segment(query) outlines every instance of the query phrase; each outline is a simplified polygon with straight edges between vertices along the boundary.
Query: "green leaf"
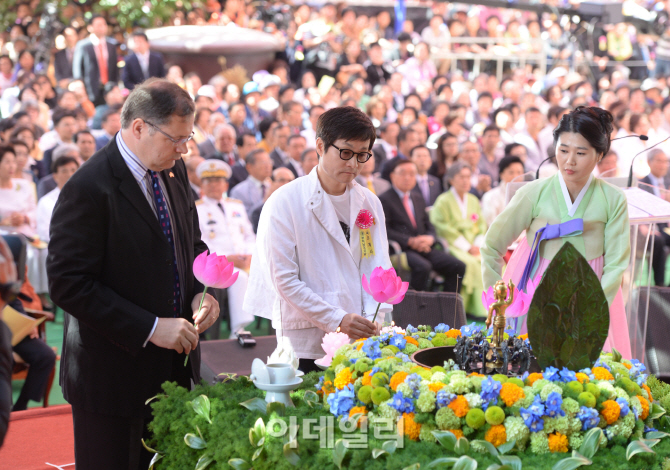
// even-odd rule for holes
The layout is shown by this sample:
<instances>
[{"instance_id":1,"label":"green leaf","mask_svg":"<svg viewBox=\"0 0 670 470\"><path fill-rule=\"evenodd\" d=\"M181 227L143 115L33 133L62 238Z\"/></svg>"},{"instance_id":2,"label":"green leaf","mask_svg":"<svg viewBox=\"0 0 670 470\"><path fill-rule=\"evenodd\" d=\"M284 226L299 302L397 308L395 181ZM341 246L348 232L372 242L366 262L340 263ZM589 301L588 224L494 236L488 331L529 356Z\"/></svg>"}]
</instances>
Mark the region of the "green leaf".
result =
<instances>
[{"instance_id":1,"label":"green leaf","mask_svg":"<svg viewBox=\"0 0 670 470\"><path fill-rule=\"evenodd\" d=\"M450 467L454 465L459 459L455 457L442 457L444 458L439 458L434 460L427 465L427 468L434 468L440 466L446 466Z\"/></svg>"},{"instance_id":2,"label":"green leaf","mask_svg":"<svg viewBox=\"0 0 670 470\"><path fill-rule=\"evenodd\" d=\"M651 439L653 440L639 439L641 440L634 441L629 444L626 450L626 457L628 461L635 455L639 453L656 453L650 448L660 442L660 439Z\"/></svg>"},{"instance_id":3,"label":"green leaf","mask_svg":"<svg viewBox=\"0 0 670 470\"><path fill-rule=\"evenodd\" d=\"M382 449L390 454L392 454L396 451L398 444L399 443L395 440L386 440L382 445Z\"/></svg>"},{"instance_id":4,"label":"green leaf","mask_svg":"<svg viewBox=\"0 0 670 470\"><path fill-rule=\"evenodd\" d=\"M501 463L504 466L511 468L513 470L521 470L522 466L522 462L520 458L516 456L499 455L498 458Z\"/></svg>"},{"instance_id":5,"label":"green leaf","mask_svg":"<svg viewBox=\"0 0 670 470\"><path fill-rule=\"evenodd\" d=\"M214 459L212 455L208 453L207 453L200 457L200 458L196 464L195 469L196 470L202 470L204 469L210 464L214 461Z\"/></svg>"},{"instance_id":6,"label":"green leaf","mask_svg":"<svg viewBox=\"0 0 670 470\"><path fill-rule=\"evenodd\" d=\"M454 451L459 455L463 455L467 453L469 451L470 447L469 441L465 437L462 437L458 438L455 446L454 447Z\"/></svg>"},{"instance_id":7,"label":"green leaf","mask_svg":"<svg viewBox=\"0 0 670 470\"><path fill-rule=\"evenodd\" d=\"M449 431L441 431L433 430L432 433L441 445L447 449L448 451L453 452L457 441L457 439L455 435Z\"/></svg>"},{"instance_id":8,"label":"green leaf","mask_svg":"<svg viewBox=\"0 0 670 470\"><path fill-rule=\"evenodd\" d=\"M573 470L579 467L586 465L591 465L592 461L575 451L573 451L572 457L565 458L557 462L552 468L552 470Z\"/></svg>"},{"instance_id":9,"label":"green leaf","mask_svg":"<svg viewBox=\"0 0 670 470\"><path fill-rule=\"evenodd\" d=\"M552 260L535 292L528 313L528 330L529 338L539 365L543 369L550 366L559 368L566 367L571 370L578 370L589 367L598 359L608 335L609 323L609 307L598 277L585 259L570 242L566 242Z\"/></svg>"},{"instance_id":10,"label":"green leaf","mask_svg":"<svg viewBox=\"0 0 670 470\"><path fill-rule=\"evenodd\" d=\"M284 416L286 407L283 403L277 402L270 402L272 403L267 403L266 408L266 415L270 415L274 412L276 412L279 417Z\"/></svg>"},{"instance_id":11,"label":"green leaf","mask_svg":"<svg viewBox=\"0 0 670 470\"><path fill-rule=\"evenodd\" d=\"M254 432L257 437L260 438L264 437L266 433L266 430L265 425L263 420L260 416L255 423L254 426Z\"/></svg>"},{"instance_id":12,"label":"green leaf","mask_svg":"<svg viewBox=\"0 0 670 470\"><path fill-rule=\"evenodd\" d=\"M228 464L236 470L248 470L252 467L251 466L248 462L243 459L237 458L233 458L228 461Z\"/></svg>"},{"instance_id":13,"label":"green leaf","mask_svg":"<svg viewBox=\"0 0 670 470\"><path fill-rule=\"evenodd\" d=\"M252 462L256 460L260 456L264 449L262 446L255 450L256 451L255 451L252 457Z\"/></svg>"},{"instance_id":14,"label":"green leaf","mask_svg":"<svg viewBox=\"0 0 670 470\"><path fill-rule=\"evenodd\" d=\"M591 459L595 454L597 452L602 434L602 430L596 427L588 431L585 435L584 440L578 452L586 458Z\"/></svg>"},{"instance_id":15,"label":"green leaf","mask_svg":"<svg viewBox=\"0 0 670 470\"><path fill-rule=\"evenodd\" d=\"M498 456L498 451L493 444L487 441L483 440L475 440L471 442L473 445L476 443L486 448L490 455L494 457Z\"/></svg>"},{"instance_id":16,"label":"green leaf","mask_svg":"<svg viewBox=\"0 0 670 470\"><path fill-rule=\"evenodd\" d=\"M512 470L511 466L506 465L492 464L485 470Z\"/></svg>"},{"instance_id":17,"label":"green leaf","mask_svg":"<svg viewBox=\"0 0 670 470\"><path fill-rule=\"evenodd\" d=\"M513 449L516 443L516 440L512 440L505 443L497 447L498 452L503 455Z\"/></svg>"},{"instance_id":18,"label":"green leaf","mask_svg":"<svg viewBox=\"0 0 670 470\"><path fill-rule=\"evenodd\" d=\"M413 464L404 468L403 470L419 470L420 466L420 464L418 463L414 463L416 464Z\"/></svg>"},{"instance_id":19,"label":"green leaf","mask_svg":"<svg viewBox=\"0 0 670 470\"><path fill-rule=\"evenodd\" d=\"M622 356L620 352L613 347L612 346L611 352L612 356L612 360L615 362L621 362L622 358Z\"/></svg>"},{"instance_id":20,"label":"green leaf","mask_svg":"<svg viewBox=\"0 0 670 470\"><path fill-rule=\"evenodd\" d=\"M149 466L148 470L153 470L154 465L161 459L164 457L163 454L157 453L155 454L154 454Z\"/></svg>"},{"instance_id":21,"label":"green leaf","mask_svg":"<svg viewBox=\"0 0 670 470\"><path fill-rule=\"evenodd\" d=\"M141 442L144 448L149 452L153 454L157 454L160 452L149 447L148 446L145 442L144 439L141 439Z\"/></svg>"},{"instance_id":22,"label":"green leaf","mask_svg":"<svg viewBox=\"0 0 670 470\"><path fill-rule=\"evenodd\" d=\"M257 438L254 431L254 428L250 428L249 431L249 440L252 446L256 447L257 443Z\"/></svg>"},{"instance_id":23,"label":"green leaf","mask_svg":"<svg viewBox=\"0 0 670 470\"><path fill-rule=\"evenodd\" d=\"M197 397L192 401L192 406L195 412L199 415L203 417L211 424L212 422L210 418L210 403L209 398L205 395L201 395Z\"/></svg>"},{"instance_id":24,"label":"green leaf","mask_svg":"<svg viewBox=\"0 0 670 470\"><path fill-rule=\"evenodd\" d=\"M380 456L388 453L384 450L375 448L375 449L372 450L372 455L373 459L377 459Z\"/></svg>"},{"instance_id":25,"label":"green leaf","mask_svg":"<svg viewBox=\"0 0 670 470\"><path fill-rule=\"evenodd\" d=\"M258 411L264 414L266 413L267 405L265 401L262 398L256 397L255 398L239 403L242 406L252 411Z\"/></svg>"},{"instance_id":26,"label":"green leaf","mask_svg":"<svg viewBox=\"0 0 670 470\"><path fill-rule=\"evenodd\" d=\"M152 397L147 400L146 399L145 405L147 405L152 401L158 398L167 397L167 395L163 394L158 394L153 397Z\"/></svg>"},{"instance_id":27,"label":"green leaf","mask_svg":"<svg viewBox=\"0 0 670 470\"><path fill-rule=\"evenodd\" d=\"M298 466L300 459L297 447L293 448L292 445L297 445L297 441L294 440L287 443L283 446L283 452L285 457L289 462L292 466Z\"/></svg>"},{"instance_id":28,"label":"green leaf","mask_svg":"<svg viewBox=\"0 0 670 470\"><path fill-rule=\"evenodd\" d=\"M345 447L345 443L343 439L338 439L335 443L333 451L333 459L334 463L337 467L341 469L343 461L346 455L348 449Z\"/></svg>"},{"instance_id":29,"label":"green leaf","mask_svg":"<svg viewBox=\"0 0 670 470\"><path fill-rule=\"evenodd\" d=\"M656 420L662 416L666 413L666 411L663 407L656 403L653 403L650 411L649 416L652 420Z\"/></svg>"},{"instance_id":30,"label":"green leaf","mask_svg":"<svg viewBox=\"0 0 670 470\"><path fill-rule=\"evenodd\" d=\"M464 455L458 459L454 465L453 470L477 470L478 462L470 457Z\"/></svg>"},{"instance_id":31,"label":"green leaf","mask_svg":"<svg viewBox=\"0 0 670 470\"><path fill-rule=\"evenodd\" d=\"M649 440L650 439L661 439L670 436L670 434L668 433L657 431L651 431L646 434L645 439Z\"/></svg>"},{"instance_id":32,"label":"green leaf","mask_svg":"<svg viewBox=\"0 0 670 470\"><path fill-rule=\"evenodd\" d=\"M195 449L204 449L206 446L206 442L201 438L191 433L187 433L184 437L185 442L190 448Z\"/></svg>"}]
</instances>

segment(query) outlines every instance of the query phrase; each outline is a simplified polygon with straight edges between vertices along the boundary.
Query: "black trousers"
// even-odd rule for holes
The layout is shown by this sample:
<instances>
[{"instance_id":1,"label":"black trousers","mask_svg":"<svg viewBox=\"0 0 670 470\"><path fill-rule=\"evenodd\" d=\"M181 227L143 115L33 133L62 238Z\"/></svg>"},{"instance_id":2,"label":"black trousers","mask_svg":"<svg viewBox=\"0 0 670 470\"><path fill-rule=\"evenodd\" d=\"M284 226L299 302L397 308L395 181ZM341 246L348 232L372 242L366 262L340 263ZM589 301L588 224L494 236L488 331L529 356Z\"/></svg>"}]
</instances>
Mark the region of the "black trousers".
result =
<instances>
[{"instance_id":1,"label":"black trousers","mask_svg":"<svg viewBox=\"0 0 670 470\"><path fill-rule=\"evenodd\" d=\"M150 436L147 429L147 425L151 419L151 409L149 405L145 405L143 411L132 417L124 417L98 413L88 411L72 403L74 429L76 470L146 470L153 456L142 446L141 439L147 440ZM190 389L190 377L183 365L185 356L173 351L172 376L169 380L176 381L181 385Z\"/></svg>"},{"instance_id":2,"label":"black trousers","mask_svg":"<svg viewBox=\"0 0 670 470\"><path fill-rule=\"evenodd\" d=\"M299 365L298 369L305 373L306 374L313 371L321 371L321 369L315 364L314 359L307 359L301 358L303 359L299 359Z\"/></svg>"},{"instance_id":3,"label":"black trousers","mask_svg":"<svg viewBox=\"0 0 670 470\"><path fill-rule=\"evenodd\" d=\"M659 227L660 235L654 235L654 246L652 268L654 275L654 284L657 286L664 286L666 265L666 260L665 247L670 245L670 236L661 230L663 229Z\"/></svg>"},{"instance_id":4,"label":"black trousers","mask_svg":"<svg viewBox=\"0 0 670 470\"><path fill-rule=\"evenodd\" d=\"M430 274L433 270L440 274L445 280L444 289L447 292L455 292L460 291L462 282L461 281L465 273L465 264L453 256L442 251L433 249L427 253L422 253L408 249L406 252L408 263L411 270L410 288L419 291L426 291Z\"/></svg>"},{"instance_id":5,"label":"black trousers","mask_svg":"<svg viewBox=\"0 0 670 470\"><path fill-rule=\"evenodd\" d=\"M14 404L12 411L19 411L27 409L28 400L39 401L43 399L49 377L55 365L56 355L52 349L41 339L27 337L13 347L13 351L17 353L25 363L29 365L27 376L18 398Z\"/></svg>"}]
</instances>

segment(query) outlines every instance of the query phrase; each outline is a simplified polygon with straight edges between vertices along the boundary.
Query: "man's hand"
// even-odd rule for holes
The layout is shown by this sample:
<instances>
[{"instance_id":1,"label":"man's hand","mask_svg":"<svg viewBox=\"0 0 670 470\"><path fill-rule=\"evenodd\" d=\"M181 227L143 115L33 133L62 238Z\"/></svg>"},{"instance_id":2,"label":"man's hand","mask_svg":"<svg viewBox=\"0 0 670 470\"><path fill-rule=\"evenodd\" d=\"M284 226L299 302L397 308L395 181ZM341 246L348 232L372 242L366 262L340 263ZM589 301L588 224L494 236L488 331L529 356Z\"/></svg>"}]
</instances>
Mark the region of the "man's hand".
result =
<instances>
[{"instance_id":1,"label":"man's hand","mask_svg":"<svg viewBox=\"0 0 670 470\"><path fill-rule=\"evenodd\" d=\"M219 315L220 310L218 302L209 294L205 294L205 298L203 302L201 310L198 312L197 310L201 300L202 294L197 294L194 298L191 305L193 312L193 316L196 332L201 333L207 330L215 322Z\"/></svg>"},{"instance_id":2,"label":"man's hand","mask_svg":"<svg viewBox=\"0 0 670 470\"><path fill-rule=\"evenodd\" d=\"M356 340L357 339L375 336L377 332L377 325L374 323L359 315L354 313L351 313L344 316L339 326L340 327L340 331L346 334L352 339Z\"/></svg>"},{"instance_id":3,"label":"man's hand","mask_svg":"<svg viewBox=\"0 0 670 470\"><path fill-rule=\"evenodd\" d=\"M477 190L482 194L490 190L491 188L491 179L490 175L480 174L478 178Z\"/></svg>"},{"instance_id":4,"label":"man's hand","mask_svg":"<svg viewBox=\"0 0 670 470\"><path fill-rule=\"evenodd\" d=\"M155 330L149 341L159 347L169 349L174 349L180 354L184 352L188 355L191 350L195 349L198 343L198 334L194 326L186 320L182 318L158 318Z\"/></svg>"},{"instance_id":5,"label":"man's hand","mask_svg":"<svg viewBox=\"0 0 670 470\"><path fill-rule=\"evenodd\" d=\"M250 269L251 255L243 255L235 254L227 256L228 261L233 263L235 267L239 269L244 271L248 271Z\"/></svg>"},{"instance_id":6,"label":"man's hand","mask_svg":"<svg viewBox=\"0 0 670 470\"><path fill-rule=\"evenodd\" d=\"M480 255L480 248L473 245L468 252L472 255L476 256Z\"/></svg>"}]
</instances>

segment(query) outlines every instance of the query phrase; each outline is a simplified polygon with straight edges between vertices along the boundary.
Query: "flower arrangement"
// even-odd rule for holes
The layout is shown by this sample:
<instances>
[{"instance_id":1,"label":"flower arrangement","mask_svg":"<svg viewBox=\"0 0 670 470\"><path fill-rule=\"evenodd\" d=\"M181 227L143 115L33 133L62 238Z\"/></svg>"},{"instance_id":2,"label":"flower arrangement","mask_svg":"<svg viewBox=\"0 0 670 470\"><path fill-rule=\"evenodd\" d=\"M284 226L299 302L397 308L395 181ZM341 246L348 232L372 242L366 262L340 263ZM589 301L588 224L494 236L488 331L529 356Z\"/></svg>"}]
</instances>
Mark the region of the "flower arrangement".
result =
<instances>
[{"instance_id":1,"label":"flower arrangement","mask_svg":"<svg viewBox=\"0 0 670 470\"><path fill-rule=\"evenodd\" d=\"M515 378L498 375L485 377L479 374L467 374L451 362L429 369L412 362L408 356L420 349L455 344L457 335L469 336L479 331L477 325L465 325L458 331L440 323L434 330L428 326L407 327L405 334L390 332L342 346L336 351L330 368L325 371L324 380L317 387L325 408L338 418L350 417L352 412L364 414L373 427L375 417L391 418L395 421L402 419L404 433L409 439L436 442L435 433L448 431L456 436L474 440L472 448L485 452L481 440L497 446L512 442L518 451L529 449L534 454L570 452L581 448L589 430L599 427L603 431L600 445L623 445L644 437L644 433L655 432L654 421L664 414L664 409L654 401L647 379L646 367L637 360L624 360L616 353L603 353L593 367L575 371L547 367L544 371Z\"/></svg>"}]
</instances>

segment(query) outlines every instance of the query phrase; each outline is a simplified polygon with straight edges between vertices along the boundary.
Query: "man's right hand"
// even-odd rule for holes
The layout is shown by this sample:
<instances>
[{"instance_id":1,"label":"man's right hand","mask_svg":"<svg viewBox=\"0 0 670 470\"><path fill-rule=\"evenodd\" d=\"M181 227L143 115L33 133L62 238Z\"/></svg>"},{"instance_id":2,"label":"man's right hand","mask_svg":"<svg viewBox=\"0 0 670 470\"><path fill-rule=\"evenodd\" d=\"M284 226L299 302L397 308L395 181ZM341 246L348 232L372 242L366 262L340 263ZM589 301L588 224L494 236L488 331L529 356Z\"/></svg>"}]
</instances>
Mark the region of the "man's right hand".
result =
<instances>
[{"instance_id":1,"label":"man's right hand","mask_svg":"<svg viewBox=\"0 0 670 470\"><path fill-rule=\"evenodd\" d=\"M155 330L149 341L159 347L169 349L173 349L180 353L186 352L188 354L197 347L198 341L198 335L193 324L182 318L158 318Z\"/></svg>"},{"instance_id":2,"label":"man's right hand","mask_svg":"<svg viewBox=\"0 0 670 470\"><path fill-rule=\"evenodd\" d=\"M377 333L377 327L374 323L359 315L354 313L351 313L344 316L339 326L340 327L340 331L346 334L352 339L367 338L373 336Z\"/></svg>"}]
</instances>

